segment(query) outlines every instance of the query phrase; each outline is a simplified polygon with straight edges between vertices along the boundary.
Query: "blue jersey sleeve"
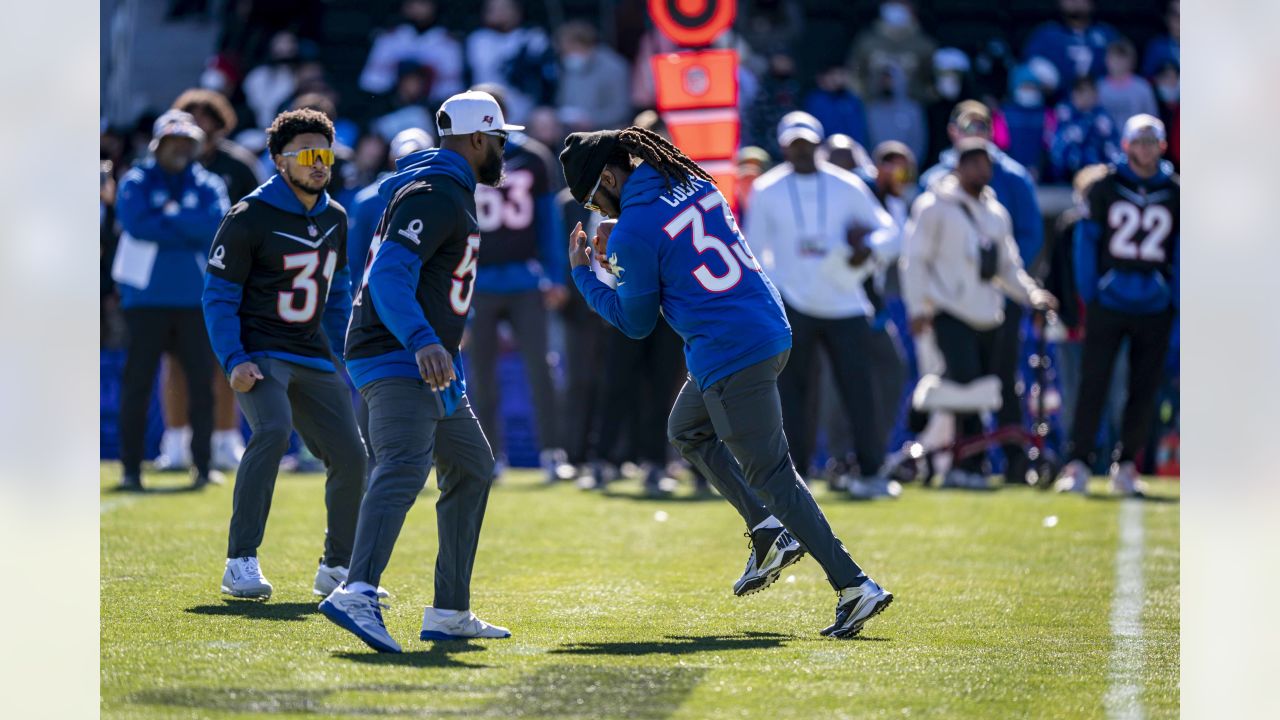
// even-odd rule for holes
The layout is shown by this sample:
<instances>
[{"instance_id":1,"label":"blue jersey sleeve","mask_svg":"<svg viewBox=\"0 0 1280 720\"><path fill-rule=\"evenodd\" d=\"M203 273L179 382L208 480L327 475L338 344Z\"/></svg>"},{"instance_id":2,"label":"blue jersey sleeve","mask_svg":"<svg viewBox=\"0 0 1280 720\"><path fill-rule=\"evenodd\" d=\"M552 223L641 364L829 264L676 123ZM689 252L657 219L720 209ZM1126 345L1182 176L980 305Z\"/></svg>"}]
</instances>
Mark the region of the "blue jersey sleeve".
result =
<instances>
[{"instance_id":1,"label":"blue jersey sleeve","mask_svg":"<svg viewBox=\"0 0 1280 720\"><path fill-rule=\"evenodd\" d=\"M238 313L243 294L243 286L210 273L206 275L202 299L203 313L208 334L214 351L225 372L229 374L236 366L250 359L244 350L241 340L241 327Z\"/></svg>"},{"instance_id":2,"label":"blue jersey sleeve","mask_svg":"<svg viewBox=\"0 0 1280 720\"><path fill-rule=\"evenodd\" d=\"M656 324L660 306L660 289L657 253L643 243L615 230L609 241L609 261L620 278L616 292L600 281L588 266L578 266L573 273L574 282L594 311L629 337L637 339L647 336Z\"/></svg>"},{"instance_id":3,"label":"blue jersey sleeve","mask_svg":"<svg viewBox=\"0 0 1280 720\"><path fill-rule=\"evenodd\" d=\"M399 242L389 241L380 245L369 273L369 292L379 317L386 326L405 348L414 353L424 347L442 342L427 320L417 301L416 292L423 261L418 255Z\"/></svg>"},{"instance_id":4,"label":"blue jersey sleeve","mask_svg":"<svg viewBox=\"0 0 1280 720\"><path fill-rule=\"evenodd\" d=\"M540 195L535 202L535 213L539 251L546 278L554 285L564 285L568 274L568 259L563 240L564 236L560 207L555 192Z\"/></svg>"},{"instance_id":5,"label":"blue jersey sleeve","mask_svg":"<svg viewBox=\"0 0 1280 720\"><path fill-rule=\"evenodd\" d=\"M1010 198L1000 198L1010 213L1014 234L1024 265L1028 268L1032 267L1039 255L1043 245L1044 224L1034 186L1027 173L1011 173L1013 182L1009 183Z\"/></svg>"},{"instance_id":6,"label":"blue jersey sleeve","mask_svg":"<svg viewBox=\"0 0 1280 720\"><path fill-rule=\"evenodd\" d=\"M225 184L222 179L213 173L197 171L196 191L199 201L195 208L182 208L177 218L179 224L192 249L207 252L223 218L229 210L229 202Z\"/></svg>"},{"instance_id":7,"label":"blue jersey sleeve","mask_svg":"<svg viewBox=\"0 0 1280 720\"><path fill-rule=\"evenodd\" d=\"M135 167L128 172L121 181L118 189L116 206L117 216L123 230L136 238L157 243L162 248L180 249L187 241L174 218L164 215L159 208L151 207L143 170Z\"/></svg>"},{"instance_id":8,"label":"blue jersey sleeve","mask_svg":"<svg viewBox=\"0 0 1280 720\"><path fill-rule=\"evenodd\" d=\"M1101 235L1101 230L1097 223L1089 219L1084 219L1077 224L1074 239L1074 261L1077 292L1083 302L1087 304L1093 301L1097 294L1097 244Z\"/></svg>"}]
</instances>

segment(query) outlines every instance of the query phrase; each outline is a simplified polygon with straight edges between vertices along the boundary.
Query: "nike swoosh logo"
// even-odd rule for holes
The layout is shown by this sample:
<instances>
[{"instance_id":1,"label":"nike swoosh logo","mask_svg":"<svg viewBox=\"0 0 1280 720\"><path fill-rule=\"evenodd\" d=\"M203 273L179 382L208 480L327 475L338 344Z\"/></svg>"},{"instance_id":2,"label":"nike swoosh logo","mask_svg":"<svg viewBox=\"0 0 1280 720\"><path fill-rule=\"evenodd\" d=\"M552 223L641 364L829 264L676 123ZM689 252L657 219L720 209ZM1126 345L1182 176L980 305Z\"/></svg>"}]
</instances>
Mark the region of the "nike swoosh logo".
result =
<instances>
[{"instance_id":1,"label":"nike swoosh logo","mask_svg":"<svg viewBox=\"0 0 1280 720\"><path fill-rule=\"evenodd\" d=\"M321 244L325 242L328 238L339 225L335 224L321 236L313 240L309 240L298 236L278 231L273 231L274 234L299 242L311 248L318 248Z\"/></svg>"}]
</instances>

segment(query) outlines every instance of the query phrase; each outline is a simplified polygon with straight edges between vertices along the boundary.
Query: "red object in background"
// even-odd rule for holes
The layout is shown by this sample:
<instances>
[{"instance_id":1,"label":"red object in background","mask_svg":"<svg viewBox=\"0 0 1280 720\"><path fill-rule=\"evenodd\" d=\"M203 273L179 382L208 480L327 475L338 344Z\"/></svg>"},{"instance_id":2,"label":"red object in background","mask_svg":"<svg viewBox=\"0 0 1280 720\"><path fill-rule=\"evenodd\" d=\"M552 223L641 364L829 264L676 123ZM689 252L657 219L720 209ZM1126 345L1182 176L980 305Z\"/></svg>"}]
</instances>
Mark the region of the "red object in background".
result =
<instances>
[{"instance_id":1,"label":"red object in background","mask_svg":"<svg viewBox=\"0 0 1280 720\"><path fill-rule=\"evenodd\" d=\"M657 28L665 35L683 47L704 47L732 25L736 12L736 0L649 0L649 13Z\"/></svg>"},{"instance_id":2,"label":"red object in background","mask_svg":"<svg viewBox=\"0 0 1280 720\"><path fill-rule=\"evenodd\" d=\"M1180 477L1180 436L1178 431L1172 431L1161 438L1158 445L1157 454L1157 461L1155 471L1157 475L1165 477Z\"/></svg>"},{"instance_id":3,"label":"red object in background","mask_svg":"<svg viewBox=\"0 0 1280 720\"><path fill-rule=\"evenodd\" d=\"M655 81L657 110L662 113L679 110L722 108L736 108L738 100L737 68L739 55L734 50L705 50L705 51L670 53L654 56L651 61Z\"/></svg>"}]
</instances>

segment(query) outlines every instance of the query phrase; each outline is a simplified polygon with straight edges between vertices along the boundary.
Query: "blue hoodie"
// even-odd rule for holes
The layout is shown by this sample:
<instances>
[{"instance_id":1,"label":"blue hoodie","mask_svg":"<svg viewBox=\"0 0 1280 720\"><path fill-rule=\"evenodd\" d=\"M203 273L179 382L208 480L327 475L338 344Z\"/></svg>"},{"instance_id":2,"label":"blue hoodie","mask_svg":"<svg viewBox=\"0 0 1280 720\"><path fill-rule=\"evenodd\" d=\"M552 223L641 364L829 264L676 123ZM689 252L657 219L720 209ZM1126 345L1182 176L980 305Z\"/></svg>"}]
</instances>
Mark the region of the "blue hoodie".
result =
<instances>
[{"instance_id":1,"label":"blue hoodie","mask_svg":"<svg viewBox=\"0 0 1280 720\"><path fill-rule=\"evenodd\" d=\"M423 267L423 259L401 242L384 241L380 244L368 273L368 294L381 322L401 347L372 357L349 357L347 366L354 384L360 388L375 380L387 377L420 378L414 353L423 347L441 342L440 337L427 318L427 309L420 305L416 294ZM401 189L418 180L432 177L446 179L456 183L469 198L474 196L476 181L467 160L457 153L443 148L432 148L407 155L396 161L396 171L380 183L378 193L388 206ZM454 355L454 367L458 380L440 394L448 415L466 391L460 352ZM377 324L363 322L369 316L358 312L352 322L352 335L348 342Z\"/></svg>"},{"instance_id":2,"label":"blue hoodie","mask_svg":"<svg viewBox=\"0 0 1280 720\"><path fill-rule=\"evenodd\" d=\"M129 169L120 182L116 207L118 218L124 231L137 240L156 244L157 252L146 288L139 288L120 282L121 307L200 307L206 257L220 222L229 208L225 184L221 178L194 162L181 173L172 175L162 170L152 158ZM174 200L167 214L164 207Z\"/></svg>"},{"instance_id":3,"label":"blue hoodie","mask_svg":"<svg viewBox=\"0 0 1280 720\"><path fill-rule=\"evenodd\" d=\"M204 315L212 346L224 369L228 374L237 364L260 357L273 357L322 371L333 372L337 369L330 360L274 350L246 351L242 344L239 311L244 286L209 273L204 282ZM335 359L343 358L343 342L351 312L351 269L349 264L333 274L325 302L322 325ZM323 190L312 208L307 210L283 178L276 174L245 197L242 202L259 201L285 212L306 217L316 217L330 207L328 192Z\"/></svg>"},{"instance_id":4,"label":"blue hoodie","mask_svg":"<svg viewBox=\"0 0 1280 720\"><path fill-rule=\"evenodd\" d=\"M990 147L993 164L993 172L990 186L999 201L1007 210L1011 218L1014 237L1018 245L1020 255L1025 266L1030 268L1039 255L1043 244L1044 222L1039 205L1034 184L1024 167L991 143ZM953 148L941 153L938 164L921 174L919 185L922 192L956 168L957 154Z\"/></svg>"},{"instance_id":5,"label":"blue hoodie","mask_svg":"<svg viewBox=\"0 0 1280 720\"><path fill-rule=\"evenodd\" d=\"M616 291L600 281L587 265L574 268L572 276L591 309L631 338L643 338L652 331L660 312L684 341L687 367L701 390L738 371L790 349L791 333L780 296L751 253L723 196L709 182L698 180L669 189L660 175L645 163L635 169L621 190L622 213L608 241L609 260L619 280Z\"/></svg>"},{"instance_id":6,"label":"blue hoodie","mask_svg":"<svg viewBox=\"0 0 1280 720\"><path fill-rule=\"evenodd\" d=\"M1084 219L1076 225L1074 244L1074 263L1078 293L1085 303L1096 301L1108 309L1131 314L1148 315L1179 308L1180 282L1180 237L1176 234L1167 241L1173 248L1171 273L1168 279L1158 270L1144 270L1113 268L1100 278L1098 274L1098 243L1102 234L1101 226L1093 219ZM1149 178L1139 178L1125 160L1116 164L1116 171L1127 180L1153 191L1173 183L1171 165L1161 162L1155 175Z\"/></svg>"}]
</instances>

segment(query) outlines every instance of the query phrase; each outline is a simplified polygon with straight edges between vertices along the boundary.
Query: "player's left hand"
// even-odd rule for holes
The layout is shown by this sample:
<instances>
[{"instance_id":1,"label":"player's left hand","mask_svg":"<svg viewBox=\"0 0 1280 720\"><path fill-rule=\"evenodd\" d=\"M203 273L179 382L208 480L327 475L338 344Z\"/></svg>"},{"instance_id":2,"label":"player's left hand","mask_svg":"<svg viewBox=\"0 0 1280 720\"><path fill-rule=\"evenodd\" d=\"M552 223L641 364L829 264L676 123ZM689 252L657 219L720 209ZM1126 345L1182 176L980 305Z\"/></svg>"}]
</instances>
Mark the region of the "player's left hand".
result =
<instances>
[{"instance_id":1,"label":"player's left hand","mask_svg":"<svg viewBox=\"0 0 1280 720\"><path fill-rule=\"evenodd\" d=\"M588 245L587 233L583 230L582 223L578 222L570 234L568 251L571 268L590 265L590 258L587 251Z\"/></svg>"},{"instance_id":2,"label":"player's left hand","mask_svg":"<svg viewBox=\"0 0 1280 720\"><path fill-rule=\"evenodd\" d=\"M849 261L850 266L856 267L860 266L871 257L872 251L866 241L871 229L861 226L855 225L847 229L847 242L853 250L852 256Z\"/></svg>"},{"instance_id":3,"label":"player's left hand","mask_svg":"<svg viewBox=\"0 0 1280 720\"><path fill-rule=\"evenodd\" d=\"M1030 293L1030 298L1033 309L1041 311L1058 310L1058 302L1052 293L1042 288L1038 288Z\"/></svg>"},{"instance_id":4,"label":"player's left hand","mask_svg":"<svg viewBox=\"0 0 1280 720\"><path fill-rule=\"evenodd\" d=\"M542 291L544 305L548 310L557 311L564 307L569 298L567 289L562 285L552 285Z\"/></svg>"}]
</instances>

